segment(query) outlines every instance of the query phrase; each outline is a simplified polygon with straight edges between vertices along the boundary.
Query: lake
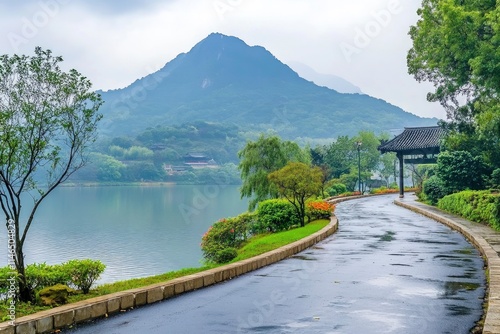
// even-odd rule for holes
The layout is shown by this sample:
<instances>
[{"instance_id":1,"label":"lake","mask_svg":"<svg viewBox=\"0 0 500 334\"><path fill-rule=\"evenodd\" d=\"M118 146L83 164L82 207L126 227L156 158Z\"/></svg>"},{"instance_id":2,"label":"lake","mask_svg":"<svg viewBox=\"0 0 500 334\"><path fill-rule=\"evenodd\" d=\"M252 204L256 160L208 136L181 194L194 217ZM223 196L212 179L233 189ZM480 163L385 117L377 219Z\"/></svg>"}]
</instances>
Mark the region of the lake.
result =
<instances>
[{"instance_id":1,"label":"lake","mask_svg":"<svg viewBox=\"0 0 500 334\"><path fill-rule=\"evenodd\" d=\"M165 185L157 186L61 187L51 194L41 206L28 235L25 247L26 263L41 263L56 264L72 259L88 258L101 260L107 267L99 283L103 283L132 278L149 276L187 267L199 267L202 263L202 253L200 247L201 237L208 227L220 218L235 216L247 210L248 201L240 199L239 187L230 185ZM6 246L7 232L3 228L0 243ZM0 266L7 265L7 250L1 258Z\"/></svg>"}]
</instances>

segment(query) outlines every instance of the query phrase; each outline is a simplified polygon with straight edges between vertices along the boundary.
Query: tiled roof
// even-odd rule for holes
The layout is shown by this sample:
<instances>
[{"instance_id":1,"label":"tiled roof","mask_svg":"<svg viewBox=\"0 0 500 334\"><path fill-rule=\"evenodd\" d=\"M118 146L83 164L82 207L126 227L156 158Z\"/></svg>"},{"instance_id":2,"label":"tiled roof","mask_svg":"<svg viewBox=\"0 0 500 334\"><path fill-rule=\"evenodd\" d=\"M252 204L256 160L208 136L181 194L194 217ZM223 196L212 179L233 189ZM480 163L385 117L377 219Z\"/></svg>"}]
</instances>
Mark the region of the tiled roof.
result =
<instances>
[{"instance_id":1,"label":"tiled roof","mask_svg":"<svg viewBox=\"0 0 500 334\"><path fill-rule=\"evenodd\" d=\"M379 149L382 153L391 152L399 152L435 148L439 148L441 139L443 138L444 130L438 126L431 127L417 127L405 128L402 133L391 140L381 145Z\"/></svg>"}]
</instances>

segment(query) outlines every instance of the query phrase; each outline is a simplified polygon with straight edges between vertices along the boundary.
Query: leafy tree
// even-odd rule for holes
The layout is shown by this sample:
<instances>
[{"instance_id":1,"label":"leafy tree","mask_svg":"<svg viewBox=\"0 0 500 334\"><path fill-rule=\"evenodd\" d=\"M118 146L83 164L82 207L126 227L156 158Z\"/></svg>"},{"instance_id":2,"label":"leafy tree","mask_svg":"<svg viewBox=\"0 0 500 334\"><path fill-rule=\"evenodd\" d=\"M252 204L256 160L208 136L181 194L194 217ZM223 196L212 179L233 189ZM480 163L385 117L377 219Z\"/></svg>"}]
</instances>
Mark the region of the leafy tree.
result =
<instances>
[{"instance_id":1,"label":"leafy tree","mask_svg":"<svg viewBox=\"0 0 500 334\"><path fill-rule=\"evenodd\" d=\"M353 166L356 164L356 160L355 141L347 136L339 136L336 141L327 147L326 147L324 160L327 165L329 169L331 178L338 178L344 174L348 174Z\"/></svg>"},{"instance_id":2,"label":"leafy tree","mask_svg":"<svg viewBox=\"0 0 500 334\"><path fill-rule=\"evenodd\" d=\"M19 298L23 301L32 300L34 296L26 281L24 247L29 229L34 221L37 210L50 193L87 162L84 150L95 140L97 124L101 117L98 110L102 103L101 96L91 90L91 82L75 70L65 72L60 69L61 57L54 57L50 50L43 50L37 46L34 56L4 55L0 57L0 143L0 204L8 224L10 220L14 222L15 230L15 266L19 276ZM33 199L32 205L26 216L21 214L27 197ZM21 217L28 217L24 222ZM29 196L23 196L27 192Z\"/></svg>"},{"instance_id":3,"label":"leafy tree","mask_svg":"<svg viewBox=\"0 0 500 334\"><path fill-rule=\"evenodd\" d=\"M301 218L301 226L304 226L304 219L306 215L306 200L312 196L318 194L322 185L322 171L317 167L312 167L300 162L289 162L286 166L279 170L273 172L268 175L269 180L276 188L279 194L290 202L296 208L298 216Z\"/></svg>"},{"instance_id":4,"label":"leafy tree","mask_svg":"<svg viewBox=\"0 0 500 334\"><path fill-rule=\"evenodd\" d=\"M487 167L484 163L481 157L473 157L468 151L456 151L454 152L443 152L438 155L436 171L437 176L442 180L446 188L451 192L456 192L467 189L476 190L485 189L485 180L484 175L490 174L487 171Z\"/></svg>"},{"instance_id":5,"label":"leafy tree","mask_svg":"<svg viewBox=\"0 0 500 334\"><path fill-rule=\"evenodd\" d=\"M444 124L452 134L447 141L448 149L470 151L475 157L478 150L484 155L486 161L496 168L500 167L500 73L498 67L500 56L498 51L500 44L500 27L499 20L500 8L495 0L478 1L474 0L424 0L418 12L420 18L416 25L411 28L410 33L414 45L408 54L407 60L409 72L419 81L428 81L434 84L435 90L427 95L428 101L439 102L446 108L449 124Z\"/></svg>"},{"instance_id":6,"label":"leafy tree","mask_svg":"<svg viewBox=\"0 0 500 334\"><path fill-rule=\"evenodd\" d=\"M389 187L390 185L389 181L392 176L393 178L396 172L396 165L395 163L397 158L395 153L391 152L388 153L382 154L380 158L380 164L377 170L386 183L386 186Z\"/></svg>"},{"instance_id":7,"label":"leafy tree","mask_svg":"<svg viewBox=\"0 0 500 334\"><path fill-rule=\"evenodd\" d=\"M91 174L95 178L100 181L117 181L121 179L127 166L120 161L110 156L103 154L94 152L90 154L90 162L88 166L81 171L86 173L87 175Z\"/></svg>"},{"instance_id":8,"label":"leafy tree","mask_svg":"<svg viewBox=\"0 0 500 334\"><path fill-rule=\"evenodd\" d=\"M240 170L243 183L240 191L242 197L251 197L249 204L249 209L253 210L260 201L271 198L277 198L279 194L273 184L268 181L268 174L283 167L289 162L304 162L309 163L310 159L308 152L304 151L295 143L288 141L282 141L278 136L268 136L261 135L256 142L249 141L246 145L238 154L240 161L238 168Z\"/></svg>"}]
</instances>

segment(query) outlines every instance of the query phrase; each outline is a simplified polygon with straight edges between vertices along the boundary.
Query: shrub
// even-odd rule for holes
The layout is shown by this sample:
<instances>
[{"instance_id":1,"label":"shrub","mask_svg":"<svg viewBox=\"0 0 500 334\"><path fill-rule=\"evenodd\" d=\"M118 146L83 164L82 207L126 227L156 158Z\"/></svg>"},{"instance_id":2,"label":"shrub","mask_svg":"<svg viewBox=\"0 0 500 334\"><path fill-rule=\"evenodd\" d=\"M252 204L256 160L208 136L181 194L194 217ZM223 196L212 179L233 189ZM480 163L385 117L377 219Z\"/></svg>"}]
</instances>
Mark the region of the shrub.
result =
<instances>
[{"instance_id":1,"label":"shrub","mask_svg":"<svg viewBox=\"0 0 500 334\"><path fill-rule=\"evenodd\" d=\"M85 294L88 294L91 286L100 276L104 271L106 266L102 262L98 260L85 259L83 260L71 260L63 264L64 271L69 275L70 279L70 284L79 289Z\"/></svg>"},{"instance_id":2,"label":"shrub","mask_svg":"<svg viewBox=\"0 0 500 334\"><path fill-rule=\"evenodd\" d=\"M269 199L271 200L266 200L259 203L257 213L257 218L258 222L254 225L254 232L260 233L265 232L274 232L286 230L295 225L299 225L301 220L298 216L295 207L291 203L286 200L280 199Z\"/></svg>"},{"instance_id":3,"label":"shrub","mask_svg":"<svg viewBox=\"0 0 500 334\"><path fill-rule=\"evenodd\" d=\"M225 256L218 256L220 251L230 248L237 248L246 240L249 235L250 227L255 223L255 214L251 213L245 213L238 216L220 220L213 224L202 237L201 248L205 259L210 262L220 263L221 258L228 258Z\"/></svg>"},{"instance_id":4,"label":"shrub","mask_svg":"<svg viewBox=\"0 0 500 334\"><path fill-rule=\"evenodd\" d=\"M498 168L493 171L490 178L490 186L495 189L500 189L500 168Z\"/></svg>"},{"instance_id":5,"label":"shrub","mask_svg":"<svg viewBox=\"0 0 500 334\"><path fill-rule=\"evenodd\" d=\"M67 285L70 280L70 276L69 274L62 265L49 265L45 263L39 264L35 263L26 266L25 272L28 286L34 291L38 291L47 287L53 286L58 284Z\"/></svg>"},{"instance_id":6,"label":"shrub","mask_svg":"<svg viewBox=\"0 0 500 334\"><path fill-rule=\"evenodd\" d=\"M444 210L461 216L467 219L475 222L487 224L496 230L500 230L500 194L490 191L464 191L461 192L445 196L438 203L438 207Z\"/></svg>"},{"instance_id":7,"label":"shrub","mask_svg":"<svg viewBox=\"0 0 500 334\"><path fill-rule=\"evenodd\" d=\"M445 186L444 182L440 178L436 176L432 176L423 183L423 188L422 190L425 195L425 199L433 205L435 205L438 201L440 199L449 194L449 192Z\"/></svg>"},{"instance_id":8,"label":"shrub","mask_svg":"<svg viewBox=\"0 0 500 334\"><path fill-rule=\"evenodd\" d=\"M326 191L329 196L336 196L341 194L347 192L347 188L344 184L340 183L336 183L327 188Z\"/></svg>"},{"instance_id":9,"label":"shrub","mask_svg":"<svg viewBox=\"0 0 500 334\"><path fill-rule=\"evenodd\" d=\"M331 216L334 210L335 206L332 204L325 201L320 200L316 200L314 201L310 201L306 203L306 214L309 218L310 222L311 220L322 219L329 219Z\"/></svg>"},{"instance_id":10,"label":"shrub","mask_svg":"<svg viewBox=\"0 0 500 334\"><path fill-rule=\"evenodd\" d=\"M443 182L444 186L449 189L449 193L457 192L468 189L475 190L485 189L485 178L489 175L486 164L485 164L481 156L472 156L468 151L460 151L448 152L446 151L439 154L437 161L436 174Z\"/></svg>"},{"instance_id":11,"label":"shrub","mask_svg":"<svg viewBox=\"0 0 500 334\"><path fill-rule=\"evenodd\" d=\"M232 260L238 256L237 249L232 247L228 247L217 251L214 260L217 263L226 263Z\"/></svg>"}]
</instances>

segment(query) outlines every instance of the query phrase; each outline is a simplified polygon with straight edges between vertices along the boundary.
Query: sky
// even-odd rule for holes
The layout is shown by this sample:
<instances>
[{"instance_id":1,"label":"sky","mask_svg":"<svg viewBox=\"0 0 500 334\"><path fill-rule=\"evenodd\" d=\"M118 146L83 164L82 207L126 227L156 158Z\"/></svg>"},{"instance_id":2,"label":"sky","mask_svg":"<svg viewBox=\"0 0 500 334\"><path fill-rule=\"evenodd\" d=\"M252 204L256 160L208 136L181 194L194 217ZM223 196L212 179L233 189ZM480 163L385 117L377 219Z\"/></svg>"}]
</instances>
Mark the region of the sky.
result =
<instances>
[{"instance_id":1,"label":"sky","mask_svg":"<svg viewBox=\"0 0 500 334\"><path fill-rule=\"evenodd\" d=\"M53 54L64 57L63 69L74 68L90 79L95 89L109 90L126 87L136 80L158 70L180 53L187 52L198 42L213 32L239 37L250 45L261 45L284 63L299 62L307 65L320 73L337 75L360 87L364 93L387 101L419 116L445 118L445 112L439 104L426 102L426 94L434 88L428 83L418 83L407 73L406 55L412 44L407 32L419 19L416 13L421 1L395 0L152 0L147 1L131 0L112 1L94 0L28 0L18 1L0 0L0 54L33 54L36 46L52 50Z\"/></svg>"}]
</instances>

